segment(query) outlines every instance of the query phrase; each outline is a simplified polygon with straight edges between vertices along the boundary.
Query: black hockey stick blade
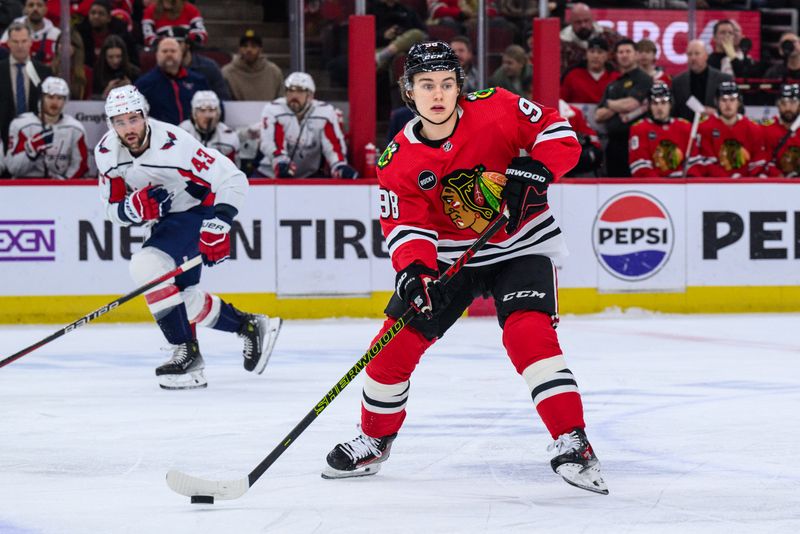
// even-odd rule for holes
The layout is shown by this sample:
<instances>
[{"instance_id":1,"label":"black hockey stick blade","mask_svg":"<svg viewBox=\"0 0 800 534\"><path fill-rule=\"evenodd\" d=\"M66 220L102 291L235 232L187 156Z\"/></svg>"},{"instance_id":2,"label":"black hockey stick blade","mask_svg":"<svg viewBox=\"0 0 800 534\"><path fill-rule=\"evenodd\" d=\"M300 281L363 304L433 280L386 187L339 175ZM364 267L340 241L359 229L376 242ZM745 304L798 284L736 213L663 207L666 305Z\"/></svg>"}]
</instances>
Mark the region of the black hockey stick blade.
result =
<instances>
[{"instance_id":1,"label":"black hockey stick blade","mask_svg":"<svg viewBox=\"0 0 800 534\"><path fill-rule=\"evenodd\" d=\"M251 488L267 470L305 430L335 399L341 392L383 349L408 323L415 315L415 311L409 307L403 314L364 354L271 452L267 457L244 478L236 480L216 481L195 477L176 470L169 471L166 476L167 484L174 492L191 498L191 503L213 503L214 499L227 500L239 498ZM480 237L441 275L440 279L444 285L457 274L464 266L508 221L508 211L504 210L503 214L493 221Z\"/></svg>"},{"instance_id":2,"label":"black hockey stick blade","mask_svg":"<svg viewBox=\"0 0 800 534\"><path fill-rule=\"evenodd\" d=\"M131 292L97 309L64 327L43 339L0 361L0 369L73 330L85 325L101 316L106 314L121 305L151 289L161 283L193 268L200 264L203 259L198 255L188 260L173 270L164 274Z\"/></svg>"}]
</instances>

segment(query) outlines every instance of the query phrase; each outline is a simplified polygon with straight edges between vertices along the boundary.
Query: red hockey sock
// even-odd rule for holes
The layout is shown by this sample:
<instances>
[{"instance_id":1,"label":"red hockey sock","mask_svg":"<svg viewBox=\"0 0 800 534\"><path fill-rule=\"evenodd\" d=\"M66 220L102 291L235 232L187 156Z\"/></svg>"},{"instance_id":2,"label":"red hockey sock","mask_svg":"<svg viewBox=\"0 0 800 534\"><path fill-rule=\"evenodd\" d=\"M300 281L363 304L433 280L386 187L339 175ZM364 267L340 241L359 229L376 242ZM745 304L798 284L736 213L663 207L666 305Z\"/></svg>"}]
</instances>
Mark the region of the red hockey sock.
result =
<instances>
[{"instance_id":1,"label":"red hockey sock","mask_svg":"<svg viewBox=\"0 0 800 534\"><path fill-rule=\"evenodd\" d=\"M504 326L503 341L509 356L518 373L522 375L529 387L534 404L541 418L548 430L554 438L577 427L581 429L585 426L581 399L574 377L567 367L550 317L546 313L535 311L517 311L510 315Z\"/></svg>"},{"instance_id":2,"label":"red hockey sock","mask_svg":"<svg viewBox=\"0 0 800 534\"><path fill-rule=\"evenodd\" d=\"M367 366L365 370L366 375L363 393L361 422L363 434L377 438L396 433L400 428L406 416L405 407L409 390L409 379L424 352L434 342L428 340L412 327L405 327ZM373 341L374 344L395 321L388 318L380 332Z\"/></svg>"}]
</instances>

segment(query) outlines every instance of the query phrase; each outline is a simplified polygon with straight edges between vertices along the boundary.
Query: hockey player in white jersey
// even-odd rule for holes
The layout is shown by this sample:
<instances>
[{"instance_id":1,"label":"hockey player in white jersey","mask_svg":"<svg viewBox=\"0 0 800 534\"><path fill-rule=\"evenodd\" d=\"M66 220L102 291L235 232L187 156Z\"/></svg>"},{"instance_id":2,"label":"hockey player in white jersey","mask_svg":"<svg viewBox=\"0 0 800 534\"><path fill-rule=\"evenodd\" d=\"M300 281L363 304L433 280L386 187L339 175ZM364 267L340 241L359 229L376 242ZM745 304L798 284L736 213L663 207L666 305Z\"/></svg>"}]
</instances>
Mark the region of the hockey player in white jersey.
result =
<instances>
[{"instance_id":1,"label":"hockey player in white jersey","mask_svg":"<svg viewBox=\"0 0 800 534\"><path fill-rule=\"evenodd\" d=\"M83 178L88 172L88 153L85 130L81 123L72 116L62 113L69 95L69 88L65 80L52 76L45 79L41 85L42 98L39 104L39 114L27 111L12 121L9 128L9 149L6 158L6 165L12 177L38 177L62 179Z\"/></svg>"},{"instance_id":2,"label":"hockey player in white jersey","mask_svg":"<svg viewBox=\"0 0 800 534\"><path fill-rule=\"evenodd\" d=\"M315 85L311 76L302 72L294 72L285 79L286 96L267 103L262 112L260 151L264 155L257 169L260 176L275 178L314 177L357 178L358 172L347 163L347 148L342 129L341 115L332 105L314 99ZM328 170L323 169L326 163Z\"/></svg>"},{"instance_id":3,"label":"hockey player in white jersey","mask_svg":"<svg viewBox=\"0 0 800 534\"><path fill-rule=\"evenodd\" d=\"M230 257L230 227L243 202L248 186L246 177L234 164L213 148L206 148L181 128L148 118L146 100L133 85L113 89L106 100L105 109L110 128L95 148L101 196L106 205L106 217L118 225L150 225L150 233L141 250L133 255L130 264L130 273L136 284L141 285L171 270L188 258L201 253L204 265L215 265ZM244 368L249 371L262 372L270 356L281 325L281 319L241 312L218 297L198 289L202 266L198 266L156 287L145 294L147 304L168 342L174 346L173 357L155 370L160 386L166 389L186 389L206 387L204 364L195 334L195 325L236 333L244 339Z\"/></svg>"},{"instance_id":4,"label":"hockey player in white jersey","mask_svg":"<svg viewBox=\"0 0 800 534\"><path fill-rule=\"evenodd\" d=\"M178 125L188 132L205 146L216 149L231 160L239 167L239 138L236 132L220 121L221 117L221 108L219 99L214 91L203 90L195 92L191 102L192 112L191 119L185 120Z\"/></svg>"}]
</instances>

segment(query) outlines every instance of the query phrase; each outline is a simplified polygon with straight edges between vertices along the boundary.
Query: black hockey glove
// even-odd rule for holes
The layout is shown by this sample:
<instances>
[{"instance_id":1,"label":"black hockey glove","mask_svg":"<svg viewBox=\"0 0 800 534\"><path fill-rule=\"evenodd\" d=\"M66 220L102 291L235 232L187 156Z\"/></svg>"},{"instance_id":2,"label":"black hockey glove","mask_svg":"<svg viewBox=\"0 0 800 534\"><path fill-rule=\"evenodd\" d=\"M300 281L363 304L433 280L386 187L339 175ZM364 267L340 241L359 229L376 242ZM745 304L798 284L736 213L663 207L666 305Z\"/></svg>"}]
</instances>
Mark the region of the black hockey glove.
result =
<instances>
[{"instance_id":1,"label":"black hockey glove","mask_svg":"<svg viewBox=\"0 0 800 534\"><path fill-rule=\"evenodd\" d=\"M412 263L404 269L398 272L396 278L396 293L398 297L427 319L431 319L435 311L440 311L446 304L444 288L438 279L439 273L418 263Z\"/></svg>"},{"instance_id":2,"label":"black hockey glove","mask_svg":"<svg viewBox=\"0 0 800 534\"><path fill-rule=\"evenodd\" d=\"M502 197L509 211L509 220L506 226L506 232L511 235L518 229L522 222L530 213L540 211L547 205L547 187L553 180L553 176L550 170L542 163L529 157L516 157L509 164L506 171L507 182L502 191Z\"/></svg>"}]
</instances>

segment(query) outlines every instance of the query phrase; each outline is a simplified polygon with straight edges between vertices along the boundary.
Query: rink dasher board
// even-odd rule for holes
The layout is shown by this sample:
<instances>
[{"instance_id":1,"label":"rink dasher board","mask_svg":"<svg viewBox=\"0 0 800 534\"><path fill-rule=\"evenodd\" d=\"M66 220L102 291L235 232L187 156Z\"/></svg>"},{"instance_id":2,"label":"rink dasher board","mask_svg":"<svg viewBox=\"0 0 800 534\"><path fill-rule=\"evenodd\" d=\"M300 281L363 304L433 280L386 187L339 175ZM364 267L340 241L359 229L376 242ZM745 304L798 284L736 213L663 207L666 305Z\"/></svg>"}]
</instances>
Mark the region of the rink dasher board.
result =
<instances>
[{"instance_id":1,"label":"rink dasher board","mask_svg":"<svg viewBox=\"0 0 800 534\"><path fill-rule=\"evenodd\" d=\"M782 180L731 180L573 180L551 186L549 197L552 210L563 231L571 255L555 259L559 275L561 313L597 312L613 305L676 312L798 311L800 300L800 184ZM241 307L294 318L380 315L392 290L394 276L378 220L378 187L374 181L286 181L254 180L235 229L233 259L203 273L202 287L227 297ZM0 181L0 270L0 323L65 323L131 290L127 262L146 236L143 228L119 228L104 220L103 209L95 182ZM141 298L108 315L107 321L144 321L150 318Z\"/></svg>"}]
</instances>

